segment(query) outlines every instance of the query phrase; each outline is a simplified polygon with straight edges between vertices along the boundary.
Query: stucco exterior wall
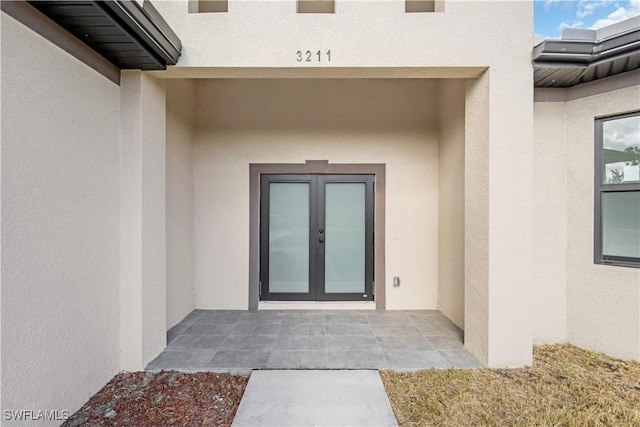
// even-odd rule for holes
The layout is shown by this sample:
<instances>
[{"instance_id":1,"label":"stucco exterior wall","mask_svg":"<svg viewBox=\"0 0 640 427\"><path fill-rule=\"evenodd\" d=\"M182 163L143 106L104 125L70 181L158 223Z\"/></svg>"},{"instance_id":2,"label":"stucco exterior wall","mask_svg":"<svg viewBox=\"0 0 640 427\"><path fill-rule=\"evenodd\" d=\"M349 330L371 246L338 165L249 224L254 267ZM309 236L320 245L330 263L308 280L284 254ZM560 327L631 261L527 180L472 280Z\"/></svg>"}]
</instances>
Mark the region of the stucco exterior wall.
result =
<instances>
[{"instance_id":1,"label":"stucco exterior wall","mask_svg":"<svg viewBox=\"0 0 640 427\"><path fill-rule=\"evenodd\" d=\"M533 322L533 333L534 341L540 343L567 342L567 297L566 293L567 239L567 178L566 117L566 106L564 102L535 102L534 107L534 180L533 263L532 302L534 315Z\"/></svg>"},{"instance_id":2,"label":"stucco exterior wall","mask_svg":"<svg viewBox=\"0 0 640 427\"><path fill-rule=\"evenodd\" d=\"M439 310L457 325L464 329L464 278L465 252L464 246L465 234L464 219L465 177L465 80L444 80L439 83L439 173L438 199L439 215L438 240L438 270L439 274L438 303Z\"/></svg>"},{"instance_id":3,"label":"stucco exterior wall","mask_svg":"<svg viewBox=\"0 0 640 427\"><path fill-rule=\"evenodd\" d=\"M328 160L332 163L386 163L386 279L386 299L388 309L436 309L438 288L438 167L437 86L434 81L402 80L210 80L197 83L197 122L194 152L194 271L195 303L197 308L246 309L248 301L249 219L249 163L303 163L307 160ZM402 285L396 288L392 286L393 276L400 276Z\"/></svg>"},{"instance_id":4,"label":"stucco exterior wall","mask_svg":"<svg viewBox=\"0 0 640 427\"><path fill-rule=\"evenodd\" d=\"M640 269L594 264L594 124L596 118L640 109L639 89L637 85L615 90L607 90L607 86L614 86L620 78L612 77L609 84L605 80L588 84L570 91L548 89L540 93L540 99L559 99L580 89L584 93L596 93L589 96L572 98L568 101L535 102L534 223L534 262L537 267L534 271L533 302L536 315L534 319L534 337L536 342L570 342L584 348L602 352L624 359L640 359Z\"/></svg>"},{"instance_id":5,"label":"stucco exterior wall","mask_svg":"<svg viewBox=\"0 0 640 427\"><path fill-rule=\"evenodd\" d=\"M640 269L598 265L593 263L594 227L594 118L616 114L640 109L639 85L626 88L570 101L566 105L567 183L567 312L569 341L581 347L604 352L623 359L640 359Z\"/></svg>"},{"instance_id":6,"label":"stucco exterior wall","mask_svg":"<svg viewBox=\"0 0 640 427\"><path fill-rule=\"evenodd\" d=\"M167 304L166 295L167 254L166 223L166 102L165 81L159 81L140 71L122 70L120 104L121 118L120 141L120 342L121 369L126 370L141 370L166 347Z\"/></svg>"},{"instance_id":7,"label":"stucco exterior wall","mask_svg":"<svg viewBox=\"0 0 640 427\"><path fill-rule=\"evenodd\" d=\"M118 226L120 95L119 87L6 15L2 12L2 213L2 308L2 409L42 409L75 411L112 376L119 370Z\"/></svg>"},{"instance_id":8,"label":"stucco exterior wall","mask_svg":"<svg viewBox=\"0 0 640 427\"><path fill-rule=\"evenodd\" d=\"M166 142L167 234L167 296L166 300L167 318L167 328L172 327L186 316L194 307L193 274L193 169L192 149L195 126L195 83L189 80L173 80L167 83L167 138Z\"/></svg>"},{"instance_id":9,"label":"stucco exterior wall","mask_svg":"<svg viewBox=\"0 0 640 427\"><path fill-rule=\"evenodd\" d=\"M227 13L189 13L189 0L153 2L156 7L188 48L184 50L178 64L169 71L169 75L188 75L192 72L238 67L294 67L298 68L341 67L442 67L461 66L468 67L492 65L515 71L511 63L518 61L518 55L505 55L504 52L521 52L528 60L533 39L532 26L532 8L529 2L515 1L470 1L450 0L445 2L444 13L405 13L405 0L336 1L335 14L296 14L296 0L230 0ZM297 62L298 50L316 52L321 49L322 59ZM331 62L324 54L331 49Z\"/></svg>"}]
</instances>

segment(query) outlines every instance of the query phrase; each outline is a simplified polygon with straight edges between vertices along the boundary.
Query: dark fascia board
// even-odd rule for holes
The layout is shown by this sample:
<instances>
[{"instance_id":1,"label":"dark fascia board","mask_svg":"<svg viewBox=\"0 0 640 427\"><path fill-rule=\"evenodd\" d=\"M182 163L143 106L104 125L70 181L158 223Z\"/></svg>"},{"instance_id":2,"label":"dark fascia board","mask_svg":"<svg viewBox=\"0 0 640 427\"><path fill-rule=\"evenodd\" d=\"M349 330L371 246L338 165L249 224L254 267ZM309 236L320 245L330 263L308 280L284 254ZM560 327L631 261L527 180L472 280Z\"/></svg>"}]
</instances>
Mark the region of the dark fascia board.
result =
<instances>
[{"instance_id":1,"label":"dark fascia board","mask_svg":"<svg viewBox=\"0 0 640 427\"><path fill-rule=\"evenodd\" d=\"M182 46L180 40L155 8L150 1L145 0L142 8L136 1L115 0L117 1L96 1L95 4L111 16L116 18L131 32L133 32L138 39L146 47L152 50L156 56L159 56L165 64L172 65L176 64L180 55Z\"/></svg>"},{"instance_id":2,"label":"dark fascia board","mask_svg":"<svg viewBox=\"0 0 640 427\"><path fill-rule=\"evenodd\" d=\"M2 11L30 29L43 37L114 83L120 85L120 69L110 62L105 58L59 25L51 19L43 14L26 1L4 1L0 0L0 7Z\"/></svg>"},{"instance_id":3,"label":"dark fascia board","mask_svg":"<svg viewBox=\"0 0 640 427\"><path fill-rule=\"evenodd\" d=\"M94 28L98 33L107 22L118 30L127 41L138 53L132 56L129 50L124 50L122 42L112 43L108 41L86 41L87 46L95 50L121 69L164 70L167 65L176 65L181 52L181 43L179 39L149 1L145 0L141 6L137 0L81 0L59 1L26 0L61 26L84 42L82 35L86 32L91 33ZM100 17L93 16L86 19L81 15L77 15L77 9L73 6L93 8Z\"/></svg>"},{"instance_id":4,"label":"dark fascia board","mask_svg":"<svg viewBox=\"0 0 640 427\"><path fill-rule=\"evenodd\" d=\"M640 49L640 28L635 28L631 30L611 37L603 40L597 40L593 41L585 40L547 40L534 47L532 55L535 68L559 66L561 64L573 64L585 66L612 56L618 56L622 54L632 52Z\"/></svg>"}]
</instances>

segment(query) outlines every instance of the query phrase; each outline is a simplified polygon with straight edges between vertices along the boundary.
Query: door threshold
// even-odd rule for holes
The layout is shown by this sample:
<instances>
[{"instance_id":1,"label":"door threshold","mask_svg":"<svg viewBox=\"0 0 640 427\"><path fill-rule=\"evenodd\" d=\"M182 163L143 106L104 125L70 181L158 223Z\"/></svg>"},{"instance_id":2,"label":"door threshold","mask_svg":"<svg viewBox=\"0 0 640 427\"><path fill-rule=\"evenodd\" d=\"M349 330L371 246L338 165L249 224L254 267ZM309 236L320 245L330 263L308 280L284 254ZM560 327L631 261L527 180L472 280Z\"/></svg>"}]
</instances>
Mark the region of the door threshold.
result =
<instances>
[{"instance_id":1,"label":"door threshold","mask_svg":"<svg viewBox=\"0 0 640 427\"><path fill-rule=\"evenodd\" d=\"M376 308L375 302L371 301L347 301L343 302L339 301L259 301L258 310L375 310Z\"/></svg>"}]
</instances>

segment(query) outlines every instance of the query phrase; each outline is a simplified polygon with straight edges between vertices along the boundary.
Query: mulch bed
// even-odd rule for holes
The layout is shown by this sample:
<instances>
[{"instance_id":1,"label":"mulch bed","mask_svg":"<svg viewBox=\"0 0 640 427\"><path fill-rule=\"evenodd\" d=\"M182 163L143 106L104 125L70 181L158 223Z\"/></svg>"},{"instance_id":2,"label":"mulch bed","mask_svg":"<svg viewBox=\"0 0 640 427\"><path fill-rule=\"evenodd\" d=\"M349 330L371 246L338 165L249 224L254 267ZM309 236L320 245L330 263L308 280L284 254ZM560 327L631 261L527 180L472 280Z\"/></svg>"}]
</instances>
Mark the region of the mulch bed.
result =
<instances>
[{"instance_id":1,"label":"mulch bed","mask_svg":"<svg viewBox=\"0 0 640 427\"><path fill-rule=\"evenodd\" d=\"M194 373L185 373L173 371L155 373L146 372L121 373L117 375L62 425L66 427L92 426L230 426L234 417L248 381L248 377L206 372Z\"/></svg>"}]
</instances>

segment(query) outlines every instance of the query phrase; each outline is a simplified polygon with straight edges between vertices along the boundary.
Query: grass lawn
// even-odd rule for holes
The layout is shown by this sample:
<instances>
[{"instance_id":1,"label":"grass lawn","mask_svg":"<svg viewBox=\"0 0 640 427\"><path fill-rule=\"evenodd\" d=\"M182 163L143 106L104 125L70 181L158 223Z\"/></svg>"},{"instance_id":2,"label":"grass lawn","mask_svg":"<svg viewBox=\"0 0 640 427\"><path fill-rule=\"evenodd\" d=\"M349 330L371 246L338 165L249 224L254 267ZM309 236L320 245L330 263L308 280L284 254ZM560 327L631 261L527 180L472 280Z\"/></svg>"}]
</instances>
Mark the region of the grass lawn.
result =
<instances>
[{"instance_id":1,"label":"grass lawn","mask_svg":"<svg viewBox=\"0 0 640 427\"><path fill-rule=\"evenodd\" d=\"M534 364L530 367L515 369L441 370L429 370L414 372L382 371L381 375L398 422L402 426L474 426L478 425L513 426L640 426L640 362L625 362L569 345L550 345L534 347Z\"/></svg>"}]
</instances>

